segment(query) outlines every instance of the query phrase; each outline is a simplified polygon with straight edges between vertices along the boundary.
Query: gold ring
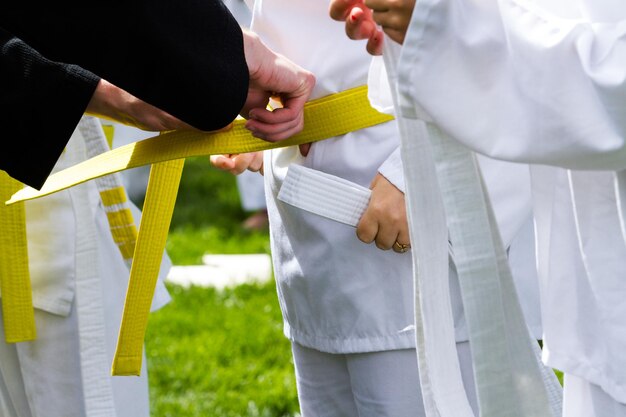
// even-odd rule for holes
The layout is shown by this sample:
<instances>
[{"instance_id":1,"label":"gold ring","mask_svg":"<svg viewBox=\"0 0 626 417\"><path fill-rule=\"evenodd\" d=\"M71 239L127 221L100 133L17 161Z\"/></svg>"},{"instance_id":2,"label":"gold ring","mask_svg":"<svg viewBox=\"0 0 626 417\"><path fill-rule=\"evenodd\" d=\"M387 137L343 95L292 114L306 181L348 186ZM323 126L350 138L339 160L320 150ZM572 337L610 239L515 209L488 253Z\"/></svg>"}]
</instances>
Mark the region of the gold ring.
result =
<instances>
[{"instance_id":1,"label":"gold ring","mask_svg":"<svg viewBox=\"0 0 626 417\"><path fill-rule=\"evenodd\" d=\"M396 241L393 246L393 250L398 253L404 253L408 251L411 247L411 245L409 244L401 244L397 241Z\"/></svg>"}]
</instances>

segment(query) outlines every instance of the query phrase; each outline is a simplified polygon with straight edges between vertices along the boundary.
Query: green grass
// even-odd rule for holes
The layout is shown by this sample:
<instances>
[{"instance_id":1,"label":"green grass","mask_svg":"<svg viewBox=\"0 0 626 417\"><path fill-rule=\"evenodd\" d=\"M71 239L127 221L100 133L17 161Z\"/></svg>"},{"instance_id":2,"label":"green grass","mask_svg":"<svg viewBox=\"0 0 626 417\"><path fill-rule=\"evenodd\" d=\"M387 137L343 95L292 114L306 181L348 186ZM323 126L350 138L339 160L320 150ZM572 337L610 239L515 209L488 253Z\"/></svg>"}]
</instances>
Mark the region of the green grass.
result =
<instances>
[{"instance_id":1,"label":"green grass","mask_svg":"<svg viewBox=\"0 0 626 417\"><path fill-rule=\"evenodd\" d=\"M231 174L216 170L210 164L207 157L188 158L184 168L181 184L174 211L166 248L175 265L190 265L201 264L201 256L206 253L227 254L270 253L268 232L249 232L239 226L248 214L242 210L236 183L236 178Z\"/></svg>"},{"instance_id":2,"label":"green grass","mask_svg":"<svg viewBox=\"0 0 626 417\"><path fill-rule=\"evenodd\" d=\"M299 415L293 367L289 343L282 333L282 321L274 281L260 285L244 285L220 291L210 288L168 286L173 298L171 303L151 315L146 337L147 366L150 386L151 416L156 417L289 417ZM190 158L186 163L167 241L167 251L174 265L201 264L201 256L206 253L270 253L268 232L246 232L240 225L247 215L241 208L235 176L211 168L207 158Z\"/></svg>"},{"instance_id":3,"label":"green grass","mask_svg":"<svg viewBox=\"0 0 626 417\"><path fill-rule=\"evenodd\" d=\"M158 417L235 417L246 416L278 417L297 416L298 408L289 343L282 334L282 323L273 282L261 285L244 285L220 291L210 288L192 287L186 290L170 286L173 302L151 315L146 341L151 397L152 416Z\"/></svg>"}]
</instances>

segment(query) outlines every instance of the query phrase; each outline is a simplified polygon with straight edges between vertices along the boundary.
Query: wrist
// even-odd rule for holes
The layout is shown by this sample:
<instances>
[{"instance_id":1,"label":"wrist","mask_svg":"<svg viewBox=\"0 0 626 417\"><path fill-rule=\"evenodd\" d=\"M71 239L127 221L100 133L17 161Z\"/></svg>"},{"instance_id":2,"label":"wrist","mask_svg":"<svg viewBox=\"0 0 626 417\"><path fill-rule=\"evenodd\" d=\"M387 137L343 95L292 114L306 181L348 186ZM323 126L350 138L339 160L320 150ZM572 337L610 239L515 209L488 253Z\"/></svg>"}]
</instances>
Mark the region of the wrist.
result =
<instances>
[{"instance_id":1,"label":"wrist","mask_svg":"<svg viewBox=\"0 0 626 417\"><path fill-rule=\"evenodd\" d=\"M130 99L132 96L120 88L101 78L86 109L86 113L103 118L108 119L126 124L133 124L129 106L131 103Z\"/></svg>"},{"instance_id":2,"label":"wrist","mask_svg":"<svg viewBox=\"0 0 626 417\"><path fill-rule=\"evenodd\" d=\"M264 62L267 58L270 51L265 45L257 34L243 28L244 52L245 58L250 76L250 79L256 79L257 74L263 69L265 65Z\"/></svg>"}]
</instances>

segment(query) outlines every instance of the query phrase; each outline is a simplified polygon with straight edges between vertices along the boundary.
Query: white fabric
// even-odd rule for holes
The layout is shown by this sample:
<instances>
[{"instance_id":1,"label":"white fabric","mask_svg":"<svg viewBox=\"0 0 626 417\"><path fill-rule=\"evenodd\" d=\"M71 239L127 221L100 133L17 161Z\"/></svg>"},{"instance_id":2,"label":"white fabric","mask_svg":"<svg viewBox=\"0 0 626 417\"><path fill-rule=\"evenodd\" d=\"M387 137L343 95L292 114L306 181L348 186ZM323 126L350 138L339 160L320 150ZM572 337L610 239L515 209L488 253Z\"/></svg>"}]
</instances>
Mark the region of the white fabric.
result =
<instances>
[{"instance_id":1,"label":"white fabric","mask_svg":"<svg viewBox=\"0 0 626 417\"><path fill-rule=\"evenodd\" d=\"M256 172L245 171L236 177L236 181L243 210L247 212L251 212L261 210L266 208L264 185L264 181L263 176Z\"/></svg>"},{"instance_id":2,"label":"white fabric","mask_svg":"<svg viewBox=\"0 0 626 417\"><path fill-rule=\"evenodd\" d=\"M385 160L378 170L384 177L401 191L405 193L405 187L400 150L399 147Z\"/></svg>"},{"instance_id":3,"label":"white fabric","mask_svg":"<svg viewBox=\"0 0 626 417\"><path fill-rule=\"evenodd\" d=\"M344 354L330 354L311 349L292 343L296 380L302 417L423 417L424 412L420 390L415 349L408 349L366 353ZM473 392L473 378L471 366L471 359L468 342L457 343L458 353L468 391Z\"/></svg>"},{"instance_id":4,"label":"white fabric","mask_svg":"<svg viewBox=\"0 0 626 417\"><path fill-rule=\"evenodd\" d=\"M149 417L147 373L137 378L112 378L110 372L127 286L129 271L113 239L95 182L87 182L60 193L27 202L27 224L29 243L29 258L36 303L35 315L38 337L34 341L15 344L0 343L0 409L2 417L34 417L53 416L78 417ZM70 140L64 154L55 168L55 171L86 158L84 138L77 128ZM162 280L171 265L168 256L164 254L160 279L152 309L158 308L170 300ZM99 123L92 118L85 118L79 123ZM139 210L134 206L130 206L139 222Z\"/></svg>"},{"instance_id":5,"label":"white fabric","mask_svg":"<svg viewBox=\"0 0 626 417\"><path fill-rule=\"evenodd\" d=\"M413 336L411 262L410 256L382 250L357 240L354 227L332 221L281 202L276 198L290 164L297 164L333 175L367 188L375 176L378 168L399 145L394 123L387 123L313 144L307 158L302 158L297 147L269 151L265 153L264 167L273 259L280 303L283 314L286 336L299 344L325 352L340 353L363 352L414 347ZM366 84L369 57L364 50L346 37L341 25L328 18L328 4L326 0L298 1L263 0L255 3L251 29L259 34L268 46L313 72L317 79L312 99ZM315 28L316 37L311 38L311 28Z\"/></svg>"},{"instance_id":6,"label":"white fabric","mask_svg":"<svg viewBox=\"0 0 626 417\"><path fill-rule=\"evenodd\" d=\"M251 17L251 11L250 9L244 0L224 0L224 3L228 8L241 26L248 27L250 23Z\"/></svg>"},{"instance_id":7,"label":"white fabric","mask_svg":"<svg viewBox=\"0 0 626 417\"><path fill-rule=\"evenodd\" d=\"M266 151L264 163L267 205L270 218L272 252L280 304L283 314L286 335L290 340L324 352L344 353L415 347L413 331L412 268L410 256L377 249L374 245L366 245L357 239L353 228L292 207L275 199L290 164L298 164L337 176L367 188L382 165L392 160L400 162L395 153L399 145L396 123L391 122L336 138L314 143L307 158L303 158L296 147ZM342 25L329 19L326 1L295 1L263 0L255 3L251 28L258 33L267 45L315 73L317 80L312 99L366 84L370 58L361 45L346 38ZM457 283L451 270L451 282L457 341L466 340ZM518 224L523 224L529 213L525 212ZM510 240L518 233L512 226ZM310 34L313 26L316 34L313 39ZM524 193L517 194L523 200Z\"/></svg>"},{"instance_id":8,"label":"white fabric","mask_svg":"<svg viewBox=\"0 0 626 417\"><path fill-rule=\"evenodd\" d=\"M548 365L581 377L599 386L619 402L626 403L626 335L624 317L626 306L623 205L618 205L621 173L607 172L626 168L626 9L620 1L602 0L561 1L557 0L529 1L507 0L471 1L452 0L447 2L424 0L416 3L399 66L400 94L407 107L414 106L454 138L474 150L492 157L536 164L532 166L533 205L537 229L537 247L544 332L544 361Z\"/></svg>"},{"instance_id":9,"label":"white fabric","mask_svg":"<svg viewBox=\"0 0 626 417\"><path fill-rule=\"evenodd\" d=\"M356 227L369 202L371 190L341 178L295 164L291 164L277 197L281 201L296 207L350 226Z\"/></svg>"},{"instance_id":10,"label":"white fabric","mask_svg":"<svg viewBox=\"0 0 626 417\"><path fill-rule=\"evenodd\" d=\"M474 415L462 386L460 369L453 345L453 330L447 306L451 302L447 286L448 278L444 248L449 237L458 274L472 352L474 372L481 416L556 416L561 414L560 387L553 373L540 366L538 345L530 337L519 304L501 239L476 158L470 151L454 142L433 123L422 120L414 109L402 105L395 88L398 81L396 71L400 46L386 38L383 56L401 135L401 145L405 177L407 181L407 200L414 266L416 343L419 357L420 376L426 417L469 417Z\"/></svg>"},{"instance_id":11,"label":"white fabric","mask_svg":"<svg viewBox=\"0 0 626 417\"><path fill-rule=\"evenodd\" d=\"M590 383L584 379L570 374L564 374L564 393L565 407L563 411L563 417L626 417L626 405L615 400L598 386Z\"/></svg>"}]
</instances>

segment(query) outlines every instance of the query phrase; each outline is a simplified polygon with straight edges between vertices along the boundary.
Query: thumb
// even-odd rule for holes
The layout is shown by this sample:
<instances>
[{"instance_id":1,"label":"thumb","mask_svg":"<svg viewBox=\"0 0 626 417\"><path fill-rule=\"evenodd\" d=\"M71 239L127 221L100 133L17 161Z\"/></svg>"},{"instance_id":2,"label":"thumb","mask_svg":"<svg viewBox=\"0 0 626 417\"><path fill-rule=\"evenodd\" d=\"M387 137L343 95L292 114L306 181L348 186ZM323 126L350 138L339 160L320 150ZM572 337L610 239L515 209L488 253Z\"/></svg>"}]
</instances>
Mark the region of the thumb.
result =
<instances>
[{"instance_id":1,"label":"thumb","mask_svg":"<svg viewBox=\"0 0 626 417\"><path fill-rule=\"evenodd\" d=\"M311 145L311 143L305 143L299 145L299 149L302 156L306 157L308 155Z\"/></svg>"}]
</instances>

